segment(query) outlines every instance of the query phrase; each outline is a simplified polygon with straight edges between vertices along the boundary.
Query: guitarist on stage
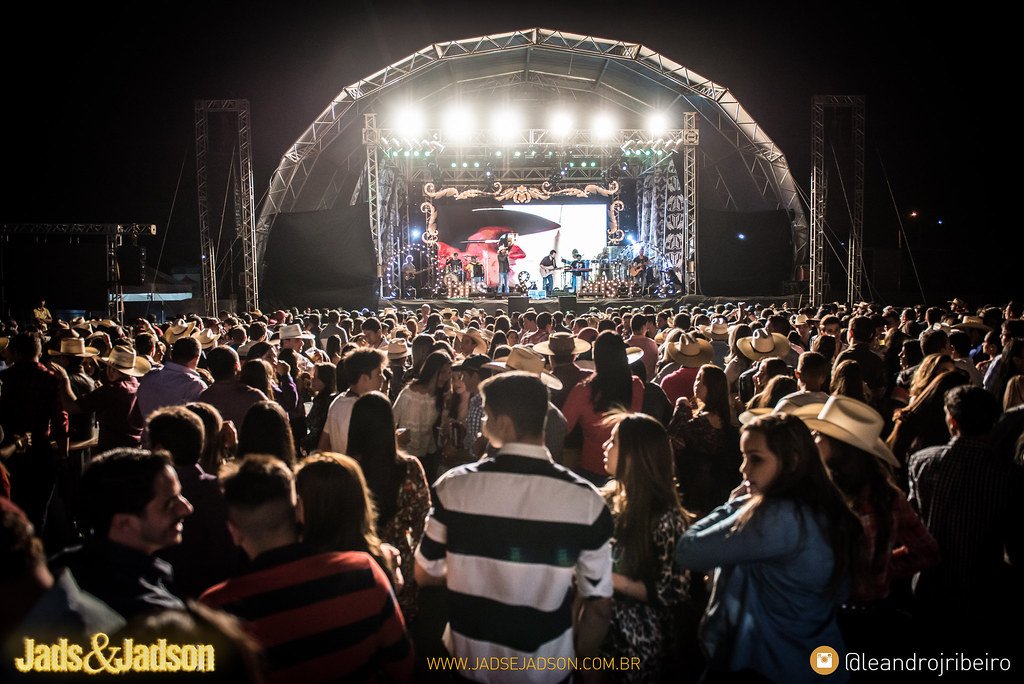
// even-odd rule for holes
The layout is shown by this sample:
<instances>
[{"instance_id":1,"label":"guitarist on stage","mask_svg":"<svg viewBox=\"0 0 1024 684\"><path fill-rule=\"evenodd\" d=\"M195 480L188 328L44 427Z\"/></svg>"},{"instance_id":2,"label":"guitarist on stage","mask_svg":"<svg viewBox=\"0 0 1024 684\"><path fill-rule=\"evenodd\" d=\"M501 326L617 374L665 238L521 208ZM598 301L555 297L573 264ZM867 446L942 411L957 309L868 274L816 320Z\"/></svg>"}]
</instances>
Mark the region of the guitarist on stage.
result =
<instances>
[{"instance_id":1,"label":"guitarist on stage","mask_svg":"<svg viewBox=\"0 0 1024 684\"><path fill-rule=\"evenodd\" d=\"M550 293L553 289L553 273L558 267L558 262L557 251L552 249L546 257L542 258L539 263L540 270L542 277L542 289Z\"/></svg>"},{"instance_id":2,"label":"guitarist on stage","mask_svg":"<svg viewBox=\"0 0 1024 684\"><path fill-rule=\"evenodd\" d=\"M644 253L643 247L641 248L637 256L631 261L630 274L638 291L642 293L648 288L648 271L650 263L649 259Z\"/></svg>"}]
</instances>

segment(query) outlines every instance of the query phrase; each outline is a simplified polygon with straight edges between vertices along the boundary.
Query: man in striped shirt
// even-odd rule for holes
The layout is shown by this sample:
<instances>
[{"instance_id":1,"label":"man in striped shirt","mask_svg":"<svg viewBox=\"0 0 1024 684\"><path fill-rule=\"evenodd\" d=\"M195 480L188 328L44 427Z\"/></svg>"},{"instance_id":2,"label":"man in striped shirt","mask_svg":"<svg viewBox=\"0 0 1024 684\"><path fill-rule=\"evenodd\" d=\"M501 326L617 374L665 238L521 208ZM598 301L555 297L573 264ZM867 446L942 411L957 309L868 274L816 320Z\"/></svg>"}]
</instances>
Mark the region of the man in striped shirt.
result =
<instances>
[{"instance_id":1,"label":"man in striped shirt","mask_svg":"<svg viewBox=\"0 0 1024 684\"><path fill-rule=\"evenodd\" d=\"M228 507L228 524L234 540L252 560L248 573L209 588L200 598L203 603L238 616L245 630L264 648L268 669L268 682L376 681L382 673L391 681L411 681L414 663L412 646L387 576L370 555L361 552L313 553L299 542L296 524L296 502L293 475L284 463L270 456L249 456L220 480Z\"/></svg>"},{"instance_id":2,"label":"man in striped shirt","mask_svg":"<svg viewBox=\"0 0 1024 684\"><path fill-rule=\"evenodd\" d=\"M449 624L443 639L453 657L467 659L460 664L460 675L479 682L521 681L556 682L566 680L572 673L562 660L596 655L610 620L612 595L610 538L613 529L611 516L601 496L588 482L553 462L543 440L548 401L546 388L536 375L511 371L489 379L482 384L485 416L482 432L499 451L497 456L452 469L435 483L424 535L416 554L416 580L422 585L448 583ZM573 605L576 598L583 599L577 627L573 635Z\"/></svg>"}]
</instances>

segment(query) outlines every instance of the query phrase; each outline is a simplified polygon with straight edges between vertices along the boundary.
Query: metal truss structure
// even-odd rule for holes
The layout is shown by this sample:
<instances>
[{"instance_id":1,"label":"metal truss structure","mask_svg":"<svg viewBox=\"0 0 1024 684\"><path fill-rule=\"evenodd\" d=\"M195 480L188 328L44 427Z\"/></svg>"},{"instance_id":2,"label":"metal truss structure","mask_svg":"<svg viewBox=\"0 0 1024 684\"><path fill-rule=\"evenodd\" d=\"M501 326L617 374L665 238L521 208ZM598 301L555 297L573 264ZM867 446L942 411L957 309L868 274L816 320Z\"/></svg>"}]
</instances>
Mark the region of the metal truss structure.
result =
<instances>
[{"instance_id":1,"label":"metal truss structure","mask_svg":"<svg viewBox=\"0 0 1024 684\"><path fill-rule=\"evenodd\" d=\"M818 95L814 97L812 108L812 164L811 197L810 300L813 306L819 306L823 301L825 294L826 267L825 250L825 226L826 220L828 183L825 171L825 110L830 109L852 109L853 175L853 196L850 204L851 226L848 240L847 271L847 301L851 303L862 300L864 196L865 180L865 105L863 96Z\"/></svg>"},{"instance_id":2,"label":"metal truss structure","mask_svg":"<svg viewBox=\"0 0 1024 684\"><path fill-rule=\"evenodd\" d=\"M0 227L0 236L13 235L60 236L102 236L105 240L105 250L107 281L107 317L123 325L124 320L124 298L117 258L117 249L124 244L124 238L128 237L134 244L139 236L145 234L156 235L156 225L135 223L123 224L89 224L58 223L56 224L6 224Z\"/></svg>"},{"instance_id":3,"label":"metal truss structure","mask_svg":"<svg viewBox=\"0 0 1024 684\"><path fill-rule=\"evenodd\" d=\"M538 185L550 177L555 151L567 143L547 130L531 127L517 133L521 154L532 147L544 163L533 165L507 157L504 149L479 132L476 139L455 148L438 136L404 141L375 118L371 127L364 117L369 114L382 118L403 103L414 103L432 111L457 100L569 102L589 111L606 108L619 114L624 124L614 142L596 140L588 130L573 131L570 160L587 159L587 167L576 164L566 170L566 181L593 181L620 155L627 163L627 174L638 175L660 160L675 157L682 179L695 178L698 166L709 190L701 203L732 211L786 210L792 218L795 264L807 260L808 222L784 154L727 89L640 44L537 28L433 44L343 89L283 156L274 174L256 228L256 259L261 262L277 214L330 208L340 198L372 197L370 212L379 267L387 255L400 252L398 242L387 248L379 227L388 195L382 192L384 168L406 169L396 187L439 180L431 175L442 171L445 182L485 182L488 162L508 182ZM645 143L655 142L642 128L641 118L659 111L673 122L692 117L684 129L700 130L700 152L689 143L653 151L650 158L626 157L622 146L632 134L647 136ZM683 182L688 207L684 262L690 290L695 273L697 185ZM404 163L407 151L410 159L437 158L434 170L426 163ZM370 141L363 134L367 128L378 131Z\"/></svg>"},{"instance_id":4,"label":"metal truss structure","mask_svg":"<svg viewBox=\"0 0 1024 684\"><path fill-rule=\"evenodd\" d=\"M238 172L234 176L234 211L236 234L242 245L244 266L243 281L244 285L245 311L258 309L258 271L257 264L253 174L249 109L248 100L200 100L195 103L196 156L204 307L208 315L217 315L217 248L211 236L208 203L208 173L209 131L208 118L211 113L228 113L237 115L237 129Z\"/></svg>"}]
</instances>

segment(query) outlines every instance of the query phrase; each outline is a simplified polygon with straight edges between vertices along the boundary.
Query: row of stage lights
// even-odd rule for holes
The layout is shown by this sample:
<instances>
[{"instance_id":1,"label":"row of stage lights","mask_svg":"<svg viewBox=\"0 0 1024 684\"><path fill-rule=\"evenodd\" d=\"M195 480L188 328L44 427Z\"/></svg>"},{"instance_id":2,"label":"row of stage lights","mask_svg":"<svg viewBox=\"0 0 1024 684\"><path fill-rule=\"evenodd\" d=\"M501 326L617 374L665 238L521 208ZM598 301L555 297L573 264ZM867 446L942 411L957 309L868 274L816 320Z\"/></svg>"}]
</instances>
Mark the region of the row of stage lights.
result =
<instances>
[{"instance_id":1,"label":"row of stage lights","mask_svg":"<svg viewBox=\"0 0 1024 684\"><path fill-rule=\"evenodd\" d=\"M470 108L463 106L454 106L442 112L440 129L447 139L457 142L467 141L474 132L481 129L477 125L477 118ZM426 118L422 111L412 106L395 112L391 118L391 127L397 135L407 138L421 137L427 129ZM511 140L518 132L527 129L520 114L511 110L499 110L492 115L489 130L496 139ZM557 137L565 137L580 129L570 111L561 109L552 112L548 117L547 130ZM611 114L600 112L591 117L588 130L598 139L611 140L621 127ZM645 130L652 136L662 135L670 129L670 121L664 113L652 113L645 121Z\"/></svg>"}]
</instances>

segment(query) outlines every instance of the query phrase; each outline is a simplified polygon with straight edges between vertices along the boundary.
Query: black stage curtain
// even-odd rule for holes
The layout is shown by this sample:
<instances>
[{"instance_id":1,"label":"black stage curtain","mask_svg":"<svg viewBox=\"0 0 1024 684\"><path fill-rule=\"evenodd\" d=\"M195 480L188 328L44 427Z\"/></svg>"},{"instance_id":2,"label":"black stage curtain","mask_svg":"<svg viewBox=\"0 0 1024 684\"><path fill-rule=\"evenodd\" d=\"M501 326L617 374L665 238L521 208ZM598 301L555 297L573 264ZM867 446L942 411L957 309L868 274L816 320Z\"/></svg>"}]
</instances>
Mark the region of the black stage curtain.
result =
<instances>
[{"instance_id":1,"label":"black stage curtain","mask_svg":"<svg viewBox=\"0 0 1024 684\"><path fill-rule=\"evenodd\" d=\"M793 247L789 214L783 210L745 213L705 210L700 213L697 250L698 260L697 266L699 290L708 295L734 295L751 293L780 294L783 281L790 279L793 267Z\"/></svg>"},{"instance_id":2,"label":"black stage curtain","mask_svg":"<svg viewBox=\"0 0 1024 684\"><path fill-rule=\"evenodd\" d=\"M264 280L261 289L269 304L284 306L315 307L376 308L378 299L376 264L370 233L367 204L362 203L323 211L280 214L275 220L266 250Z\"/></svg>"},{"instance_id":3,"label":"black stage curtain","mask_svg":"<svg viewBox=\"0 0 1024 684\"><path fill-rule=\"evenodd\" d=\"M38 299L45 299L49 310L56 315L56 310L89 310L99 315L106 316L107 304L106 240L101 236L43 236L11 235L0 244L0 274L2 285L3 313L27 321Z\"/></svg>"}]
</instances>

